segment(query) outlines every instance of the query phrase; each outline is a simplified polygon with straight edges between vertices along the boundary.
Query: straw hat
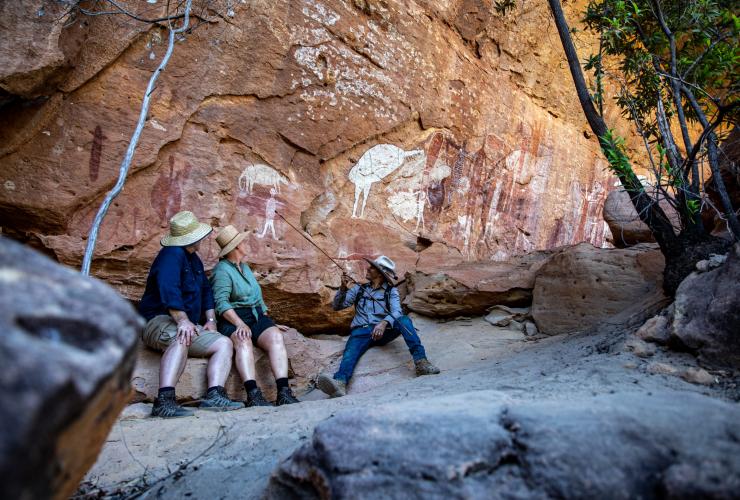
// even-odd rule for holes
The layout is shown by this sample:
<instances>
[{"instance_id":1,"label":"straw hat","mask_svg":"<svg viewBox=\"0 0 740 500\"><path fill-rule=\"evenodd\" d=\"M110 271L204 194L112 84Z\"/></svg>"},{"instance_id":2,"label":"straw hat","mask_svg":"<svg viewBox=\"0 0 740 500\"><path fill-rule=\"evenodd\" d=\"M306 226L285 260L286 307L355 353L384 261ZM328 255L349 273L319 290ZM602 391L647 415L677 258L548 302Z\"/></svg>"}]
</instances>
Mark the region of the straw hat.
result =
<instances>
[{"instance_id":1,"label":"straw hat","mask_svg":"<svg viewBox=\"0 0 740 500\"><path fill-rule=\"evenodd\" d=\"M204 223L200 223L192 212L188 211L181 211L174 215L170 220L170 229L168 234L162 238L160 242L162 246L180 246L182 247L191 245L201 240L211 233L212 229L210 225Z\"/></svg>"},{"instance_id":2,"label":"straw hat","mask_svg":"<svg viewBox=\"0 0 740 500\"><path fill-rule=\"evenodd\" d=\"M368 263L374 267L385 277L386 281L392 283L392 279L398 280L398 278L395 272L396 265L391 259L386 256L382 255L375 260L365 259Z\"/></svg>"},{"instance_id":3,"label":"straw hat","mask_svg":"<svg viewBox=\"0 0 740 500\"><path fill-rule=\"evenodd\" d=\"M222 258L237 247L249 233L243 232L240 233L233 225L227 225L218 233L216 240L221 250L217 258Z\"/></svg>"}]
</instances>

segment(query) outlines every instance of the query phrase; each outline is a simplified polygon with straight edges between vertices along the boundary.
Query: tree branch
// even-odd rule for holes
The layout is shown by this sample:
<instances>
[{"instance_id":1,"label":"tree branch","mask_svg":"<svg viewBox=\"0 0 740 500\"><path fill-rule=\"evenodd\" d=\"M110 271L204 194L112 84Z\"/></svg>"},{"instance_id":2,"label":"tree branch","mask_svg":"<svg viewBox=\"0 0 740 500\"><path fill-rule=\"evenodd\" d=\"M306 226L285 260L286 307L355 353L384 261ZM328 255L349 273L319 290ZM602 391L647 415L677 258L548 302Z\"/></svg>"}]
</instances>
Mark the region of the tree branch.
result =
<instances>
[{"instance_id":1,"label":"tree branch","mask_svg":"<svg viewBox=\"0 0 740 500\"><path fill-rule=\"evenodd\" d=\"M188 30L192 0L186 0L183 25L179 28L174 29L170 26L167 50L162 60L151 76L143 98L141 109L138 121L122 162L120 166L118 179L114 187L107 194L97 213L90 230L83 259L81 271L83 275L89 275L90 267L100 226L112 201L122 190L140 137L146 122L150 103L150 99L157 80L166 67L173 52L175 41L175 35Z\"/></svg>"},{"instance_id":2,"label":"tree branch","mask_svg":"<svg viewBox=\"0 0 740 500\"><path fill-rule=\"evenodd\" d=\"M577 54L570 35L570 31L559 0L548 0L549 4L568 63L571 74L583 112L594 134L598 137L602 150L606 155L612 145L607 142L608 128L602 117L597 112L590 97ZM676 241L676 236L670 221L662 209L647 193L632 169L625 171L616 172L623 186L627 191L634 206L642 221L646 223L661 247L664 253L668 253L668 248L674 246Z\"/></svg>"}]
</instances>

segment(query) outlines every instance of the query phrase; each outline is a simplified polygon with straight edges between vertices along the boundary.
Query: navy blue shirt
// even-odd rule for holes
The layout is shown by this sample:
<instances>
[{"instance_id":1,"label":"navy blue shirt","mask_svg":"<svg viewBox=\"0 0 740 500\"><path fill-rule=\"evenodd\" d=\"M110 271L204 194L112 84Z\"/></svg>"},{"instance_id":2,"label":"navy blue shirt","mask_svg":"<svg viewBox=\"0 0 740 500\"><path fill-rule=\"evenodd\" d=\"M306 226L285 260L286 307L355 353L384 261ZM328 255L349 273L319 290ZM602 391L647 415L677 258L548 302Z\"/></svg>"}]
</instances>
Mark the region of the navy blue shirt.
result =
<instances>
[{"instance_id":1,"label":"navy blue shirt","mask_svg":"<svg viewBox=\"0 0 740 500\"><path fill-rule=\"evenodd\" d=\"M201 260L195 252L191 253L187 252L184 247L167 246L162 248L153 262L148 276L145 290L139 306L139 312L147 321L158 315L168 315L170 309L184 311L192 323L199 324L202 316L206 311L215 307L212 291Z\"/></svg>"}]
</instances>

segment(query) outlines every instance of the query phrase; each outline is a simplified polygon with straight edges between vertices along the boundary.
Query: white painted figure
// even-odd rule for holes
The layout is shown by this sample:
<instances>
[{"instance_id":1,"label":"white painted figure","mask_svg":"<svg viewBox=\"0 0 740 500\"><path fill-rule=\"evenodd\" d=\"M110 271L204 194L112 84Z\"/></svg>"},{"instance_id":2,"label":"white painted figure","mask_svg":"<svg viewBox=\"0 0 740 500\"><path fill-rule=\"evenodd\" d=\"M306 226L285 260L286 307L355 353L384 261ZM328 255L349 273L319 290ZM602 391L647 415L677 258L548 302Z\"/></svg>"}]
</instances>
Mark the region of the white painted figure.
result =
<instances>
[{"instance_id":1,"label":"white painted figure","mask_svg":"<svg viewBox=\"0 0 740 500\"><path fill-rule=\"evenodd\" d=\"M422 154L423 150L413 150L407 152L396 146L388 144L379 144L367 150L348 174L349 180L355 184L355 199L353 209L352 218L357 218L357 211L360 194L364 194L359 217L362 218L372 184L381 180L401 166L407 158Z\"/></svg>"},{"instance_id":2,"label":"white painted figure","mask_svg":"<svg viewBox=\"0 0 740 500\"><path fill-rule=\"evenodd\" d=\"M271 188L270 193L271 197L267 200L265 208L265 224L263 228L262 233L258 235L259 238L263 238L269 228L271 231L273 239L277 239L274 226L274 219L276 214L277 208L277 200L274 198L278 191L274 188Z\"/></svg>"},{"instance_id":3,"label":"white painted figure","mask_svg":"<svg viewBox=\"0 0 740 500\"><path fill-rule=\"evenodd\" d=\"M280 193L280 184L288 185L289 181L284 175L268 165L262 164L251 164L244 169L238 180L238 184L241 191L245 191L251 194L255 184L271 186L277 190L277 193Z\"/></svg>"}]
</instances>

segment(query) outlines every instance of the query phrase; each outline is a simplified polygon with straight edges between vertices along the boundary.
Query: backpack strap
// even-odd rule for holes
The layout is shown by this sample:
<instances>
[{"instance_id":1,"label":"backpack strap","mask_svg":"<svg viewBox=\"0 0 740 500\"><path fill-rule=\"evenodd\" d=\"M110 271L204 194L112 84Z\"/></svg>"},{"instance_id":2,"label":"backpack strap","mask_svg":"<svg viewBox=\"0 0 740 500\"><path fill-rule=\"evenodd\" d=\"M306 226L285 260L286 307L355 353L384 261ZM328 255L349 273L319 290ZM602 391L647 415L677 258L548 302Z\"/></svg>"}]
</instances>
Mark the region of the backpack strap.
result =
<instances>
[{"instance_id":1,"label":"backpack strap","mask_svg":"<svg viewBox=\"0 0 740 500\"><path fill-rule=\"evenodd\" d=\"M355 308L358 304L361 298L365 298L366 301L367 299L363 296L365 295L365 291L368 284L361 284L363 285L359 285L360 289L356 295L354 300L354 304Z\"/></svg>"}]
</instances>

